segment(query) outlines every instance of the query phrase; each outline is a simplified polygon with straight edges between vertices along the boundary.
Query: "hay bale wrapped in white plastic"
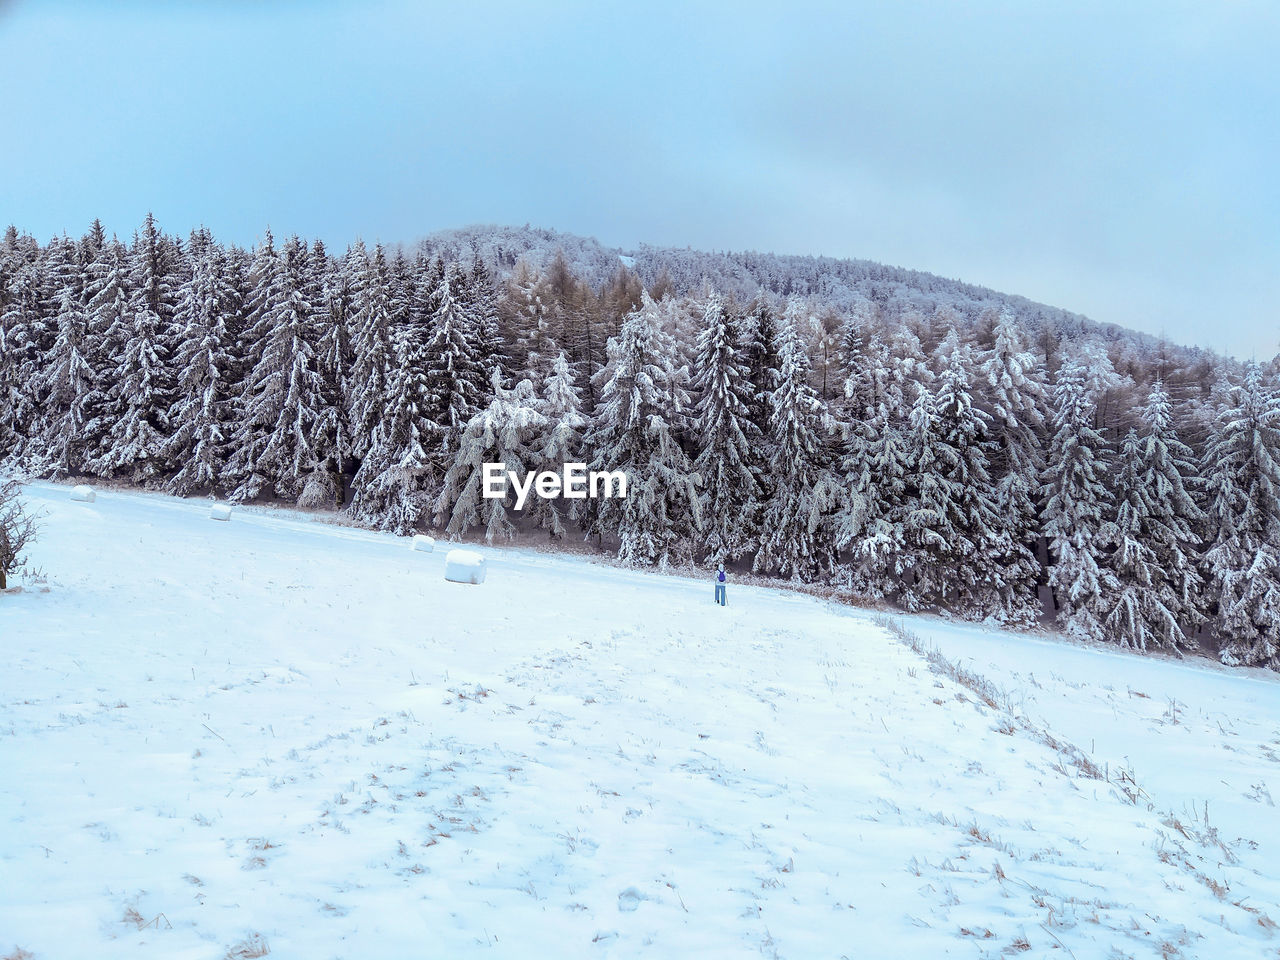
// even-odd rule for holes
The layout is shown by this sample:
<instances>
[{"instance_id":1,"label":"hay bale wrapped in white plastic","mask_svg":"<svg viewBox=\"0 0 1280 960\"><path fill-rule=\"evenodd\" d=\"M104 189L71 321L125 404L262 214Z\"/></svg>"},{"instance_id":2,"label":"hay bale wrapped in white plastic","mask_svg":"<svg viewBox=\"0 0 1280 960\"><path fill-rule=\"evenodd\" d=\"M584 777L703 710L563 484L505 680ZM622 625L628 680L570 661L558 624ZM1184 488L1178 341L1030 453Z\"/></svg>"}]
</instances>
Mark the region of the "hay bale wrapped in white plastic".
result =
<instances>
[{"instance_id":1,"label":"hay bale wrapped in white plastic","mask_svg":"<svg viewBox=\"0 0 1280 960\"><path fill-rule=\"evenodd\" d=\"M96 494L93 488L87 485L78 485L72 488L71 495L71 500L92 503L96 501Z\"/></svg>"},{"instance_id":2,"label":"hay bale wrapped in white plastic","mask_svg":"<svg viewBox=\"0 0 1280 960\"><path fill-rule=\"evenodd\" d=\"M429 536L418 534L412 538L411 549L415 551L428 552L433 552L435 545L435 539Z\"/></svg>"},{"instance_id":3,"label":"hay bale wrapped in white plastic","mask_svg":"<svg viewBox=\"0 0 1280 960\"><path fill-rule=\"evenodd\" d=\"M232 506L227 504L213 504L210 510L210 519L221 521L229 521L232 516Z\"/></svg>"},{"instance_id":4,"label":"hay bale wrapped in white plastic","mask_svg":"<svg viewBox=\"0 0 1280 960\"><path fill-rule=\"evenodd\" d=\"M446 554L445 579L452 582L475 584L484 583L486 572L486 560L482 555L474 551L455 549Z\"/></svg>"}]
</instances>

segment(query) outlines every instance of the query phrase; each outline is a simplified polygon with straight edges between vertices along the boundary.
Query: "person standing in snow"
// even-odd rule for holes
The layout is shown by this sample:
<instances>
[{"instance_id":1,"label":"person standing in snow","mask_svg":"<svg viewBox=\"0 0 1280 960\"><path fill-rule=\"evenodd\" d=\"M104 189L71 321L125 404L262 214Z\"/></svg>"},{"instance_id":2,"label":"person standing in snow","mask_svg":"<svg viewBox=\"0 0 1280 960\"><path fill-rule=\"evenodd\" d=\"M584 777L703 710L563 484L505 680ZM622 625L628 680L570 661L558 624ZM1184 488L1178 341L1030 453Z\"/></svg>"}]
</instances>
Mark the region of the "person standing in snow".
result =
<instances>
[{"instance_id":1,"label":"person standing in snow","mask_svg":"<svg viewBox=\"0 0 1280 960\"><path fill-rule=\"evenodd\" d=\"M715 602L722 606L726 605L726 576L723 562L719 563L715 586Z\"/></svg>"}]
</instances>

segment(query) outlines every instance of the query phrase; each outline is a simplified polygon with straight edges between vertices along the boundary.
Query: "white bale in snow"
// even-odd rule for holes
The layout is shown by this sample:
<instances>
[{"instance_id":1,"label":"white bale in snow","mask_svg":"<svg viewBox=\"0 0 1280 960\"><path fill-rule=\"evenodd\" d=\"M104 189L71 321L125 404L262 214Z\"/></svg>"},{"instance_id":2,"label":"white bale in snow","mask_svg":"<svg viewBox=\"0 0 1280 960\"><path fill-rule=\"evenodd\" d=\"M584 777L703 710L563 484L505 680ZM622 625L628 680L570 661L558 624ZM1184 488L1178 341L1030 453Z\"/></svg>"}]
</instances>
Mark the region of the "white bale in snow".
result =
<instances>
[{"instance_id":1,"label":"white bale in snow","mask_svg":"<svg viewBox=\"0 0 1280 960\"><path fill-rule=\"evenodd\" d=\"M476 552L462 549L453 549L446 556L445 577L447 581L462 583L479 584L484 582L486 573L486 560L482 555Z\"/></svg>"},{"instance_id":2,"label":"white bale in snow","mask_svg":"<svg viewBox=\"0 0 1280 960\"><path fill-rule=\"evenodd\" d=\"M225 504L215 504L211 506L210 515L210 519L222 521L230 521L232 514L232 506Z\"/></svg>"},{"instance_id":3,"label":"white bale in snow","mask_svg":"<svg viewBox=\"0 0 1280 960\"><path fill-rule=\"evenodd\" d=\"M435 539L429 536L419 534L414 536L412 540L411 549L415 551L432 552L435 546Z\"/></svg>"},{"instance_id":4,"label":"white bale in snow","mask_svg":"<svg viewBox=\"0 0 1280 960\"><path fill-rule=\"evenodd\" d=\"M91 503L96 501L96 494L92 487L85 485L76 485L71 492L71 500L76 501L87 502Z\"/></svg>"}]
</instances>

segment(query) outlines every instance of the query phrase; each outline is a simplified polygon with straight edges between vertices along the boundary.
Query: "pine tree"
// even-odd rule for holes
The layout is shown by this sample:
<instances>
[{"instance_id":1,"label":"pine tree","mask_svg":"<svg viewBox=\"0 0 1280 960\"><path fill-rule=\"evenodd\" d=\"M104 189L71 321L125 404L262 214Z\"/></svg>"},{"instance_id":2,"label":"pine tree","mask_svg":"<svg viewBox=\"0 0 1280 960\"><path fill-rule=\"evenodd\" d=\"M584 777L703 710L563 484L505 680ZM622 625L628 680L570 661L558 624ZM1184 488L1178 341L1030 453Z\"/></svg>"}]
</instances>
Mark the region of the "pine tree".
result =
<instances>
[{"instance_id":1,"label":"pine tree","mask_svg":"<svg viewBox=\"0 0 1280 960\"><path fill-rule=\"evenodd\" d=\"M32 370L37 378L36 385L44 404L39 426L43 449L37 459L48 464L46 470L53 476L75 475L84 468L84 449L91 406L95 400L96 376L86 357L87 316L83 305L79 270L74 245L67 237L52 242L47 264L53 317L56 323L56 337L47 353L37 350L35 362L43 366Z\"/></svg>"},{"instance_id":2,"label":"pine tree","mask_svg":"<svg viewBox=\"0 0 1280 960\"><path fill-rule=\"evenodd\" d=\"M342 475L352 454L351 430L347 402L353 359L351 324L357 284L362 280L360 270L353 271L349 263L350 253L338 269L330 259L320 241L316 241L310 254L308 296L314 307L317 370L321 383L320 399L314 432L317 461L331 468L318 472L317 478L323 478L324 495L320 500L341 503L342 491L327 489Z\"/></svg>"},{"instance_id":3,"label":"pine tree","mask_svg":"<svg viewBox=\"0 0 1280 960\"><path fill-rule=\"evenodd\" d=\"M233 363L227 319L235 313L238 299L226 273L224 253L206 230L194 236L190 249L192 274L179 288L174 323L181 331L175 359L179 378L175 399L167 417L173 431L165 447L165 458L179 468L165 483L168 490L183 496L195 490L214 490L222 479L227 444L234 426L230 376Z\"/></svg>"},{"instance_id":4,"label":"pine tree","mask_svg":"<svg viewBox=\"0 0 1280 960\"><path fill-rule=\"evenodd\" d=\"M116 366L108 375L110 385L102 413L110 422L92 469L104 476L120 476L136 482L150 482L168 468L163 454L168 435L167 412L171 403L173 386L170 365L173 300L168 251L150 213L129 251L129 303L126 315L118 319L118 330L106 332L110 345L123 344Z\"/></svg>"},{"instance_id":5,"label":"pine tree","mask_svg":"<svg viewBox=\"0 0 1280 960\"><path fill-rule=\"evenodd\" d=\"M1157 383L1150 392L1143 414L1146 430L1141 444L1142 486L1146 494L1147 515L1144 519L1143 536L1153 556L1153 585L1161 603L1170 611L1179 631L1168 630L1159 635L1160 643L1175 647L1184 644L1184 631L1194 631L1206 618L1203 606L1203 582L1198 569L1202 543L1197 531L1203 528L1206 519L1187 487L1196 473L1192 451L1180 440L1175 429L1169 394L1162 383Z\"/></svg>"},{"instance_id":6,"label":"pine tree","mask_svg":"<svg viewBox=\"0 0 1280 960\"><path fill-rule=\"evenodd\" d=\"M1130 430L1123 441L1115 484L1116 494L1115 521L1107 528L1113 551L1107 561L1107 568L1114 578L1112 595L1104 600L1109 610L1103 624L1105 638L1122 646L1143 650L1166 643L1175 648L1185 640L1174 613L1166 602L1166 592L1161 590L1155 556L1148 544L1150 520L1154 509L1143 475L1142 446L1136 431Z\"/></svg>"},{"instance_id":7,"label":"pine tree","mask_svg":"<svg viewBox=\"0 0 1280 960\"><path fill-rule=\"evenodd\" d=\"M1038 585L1041 567L1034 550L1040 534L1039 511L1040 478L1044 467L1040 436L1044 426L1045 394L1040 363L1026 348L1013 314L1003 311L994 324L994 346L983 361L979 378L992 419L993 443L991 458L996 513L1007 536L1001 543L996 561L1002 572L998 618L1004 622L1028 624L1036 622L1039 612Z\"/></svg>"},{"instance_id":8,"label":"pine tree","mask_svg":"<svg viewBox=\"0 0 1280 960\"><path fill-rule=\"evenodd\" d=\"M761 492L753 462L760 438L750 420L748 405L752 392L737 335L721 298L713 293L704 304L703 325L696 350L694 388L699 392L697 438L701 448L693 467L702 479L702 549L712 562L731 561L751 551L758 536Z\"/></svg>"},{"instance_id":9,"label":"pine tree","mask_svg":"<svg viewBox=\"0 0 1280 960\"><path fill-rule=\"evenodd\" d=\"M444 476L443 488L436 505L437 522L445 525L450 536L461 536L471 526L482 522L485 526L485 540L490 543L499 538L512 540L517 530L507 515L509 507L515 503L515 493L508 484L507 497L483 499L483 463L504 463L507 470L523 475L538 466L537 438L546 431L547 419L538 406L531 383L525 379L509 390L502 388L501 374L495 369L493 376L493 397L488 406L469 421L460 439L458 456Z\"/></svg>"},{"instance_id":10,"label":"pine tree","mask_svg":"<svg viewBox=\"0 0 1280 960\"><path fill-rule=\"evenodd\" d=\"M674 382L674 345L660 327L658 306L646 292L639 307L626 316L618 336L609 340L600 402L587 444L596 453L591 468L598 471L624 471L628 478L627 497L599 499L591 531L618 539L618 558L633 565L664 565L686 548L682 535L700 524L697 482L691 463L672 435L671 420L682 412L672 404L682 402L680 385Z\"/></svg>"},{"instance_id":11,"label":"pine tree","mask_svg":"<svg viewBox=\"0 0 1280 960\"><path fill-rule=\"evenodd\" d=\"M491 389L486 380L481 358L477 350L478 334L474 320L461 297L465 284L456 263L450 262L433 289L419 292L422 299L422 315L429 318L428 334L424 347L426 394L425 418L434 426L436 439L428 449L442 475L456 456L461 435Z\"/></svg>"},{"instance_id":12,"label":"pine tree","mask_svg":"<svg viewBox=\"0 0 1280 960\"><path fill-rule=\"evenodd\" d=\"M305 244L295 237L286 242L274 266L265 265L255 296L261 312L257 323L266 327L264 350L251 376L250 391L236 443L247 470L232 496L236 499L253 499L269 488L284 498L297 499L307 478L319 465L316 442L319 413L323 403L323 387L316 358L314 308L308 297L308 256Z\"/></svg>"},{"instance_id":13,"label":"pine tree","mask_svg":"<svg viewBox=\"0 0 1280 960\"><path fill-rule=\"evenodd\" d=\"M1257 363L1248 366L1243 384L1233 391L1233 403L1222 415L1206 449L1202 470L1207 477L1210 497L1211 545L1205 557L1209 596L1216 606L1216 630L1223 643L1219 656L1228 665L1263 665L1280 670L1280 395L1265 385Z\"/></svg>"},{"instance_id":14,"label":"pine tree","mask_svg":"<svg viewBox=\"0 0 1280 960\"><path fill-rule=\"evenodd\" d=\"M949 514L946 525L950 532L939 562L940 579L933 586L935 601L969 619L1006 619L1007 599L1014 593L1013 577L1024 577L1031 571L1007 568L1004 560L1014 554L1014 544L994 495L989 466L991 418L973 404L971 372L973 363L971 349L961 344L957 330L953 327L937 351L942 364L937 390L938 437L942 447L943 477L951 484L949 494L940 506Z\"/></svg>"},{"instance_id":15,"label":"pine tree","mask_svg":"<svg viewBox=\"0 0 1280 960\"><path fill-rule=\"evenodd\" d=\"M351 448L356 459L363 460L373 445L375 433L384 413L391 373L389 365L393 357L391 338L391 307L387 290L388 270L382 245L376 247L372 258L368 257L363 244L357 241L347 258L348 270L359 279L352 282L353 310L353 366L348 390L351 425Z\"/></svg>"},{"instance_id":16,"label":"pine tree","mask_svg":"<svg viewBox=\"0 0 1280 960\"><path fill-rule=\"evenodd\" d=\"M521 260L509 285L509 299L513 316L512 321L516 334L515 356L520 368L520 377L531 380L537 388L550 372L551 366L563 352L554 338L551 295L544 279Z\"/></svg>"},{"instance_id":17,"label":"pine tree","mask_svg":"<svg viewBox=\"0 0 1280 960\"><path fill-rule=\"evenodd\" d=\"M477 359L485 379L483 396L487 399L493 395L490 388L496 374L498 383L507 383L511 378L510 364L502 336L499 318L497 283L482 259L475 253L471 271L464 284L466 309L470 312L472 324L476 334L476 349Z\"/></svg>"},{"instance_id":18,"label":"pine tree","mask_svg":"<svg viewBox=\"0 0 1280 960\"><path fill-rule=\"evenodd\" d=\"M1106 539L1105 518L1112 501L1098 476L1106 470L1104 442L1094 426L1094 404L1086 388L1088 370L1073 357L1060 368L1055 394L1054 435L1047 459L1045 493L1047 498L1045 530L1053 560L1048 580L1060 608L1057 616L1069 635L1079 639L1098 640L1102 635L1102 621L1107 611L1107 598L1115 591L1114 577L1098 563Z\"/></svg>"},{"instance_id":19,"label":"pine tree","mask_svg":"<svg viewBox=\"0 0 1280 960\"><path fill-rule=\"evenodd\" d=\"M823 406L808 383L809 359L789 310L779 337L777 386L770 395L770 438L773 444L768 470L775 486L764 510L760 548L753 563L756 570L775 570L782 576L810 579L835 560L828 515L835 502L835 487L824 470L822 443L818 434Z\"/></svg>"},{"instance_id":20,"label":"pine tree","mask_svg":"<svg viewBox=\"0 0 1280 960\"><path fill-rule=\"evenodd\" d=\"M369 449L353 479L350 511L357 519L404 535L413 532L422 517L429 516L433 500L429 492L432 483L433 461L429 454L437 435L436 427L424 414L430 398L423 327L409 320L397 326L393 335L385 406L369 434Z\"/></svg>"}]
</instances>

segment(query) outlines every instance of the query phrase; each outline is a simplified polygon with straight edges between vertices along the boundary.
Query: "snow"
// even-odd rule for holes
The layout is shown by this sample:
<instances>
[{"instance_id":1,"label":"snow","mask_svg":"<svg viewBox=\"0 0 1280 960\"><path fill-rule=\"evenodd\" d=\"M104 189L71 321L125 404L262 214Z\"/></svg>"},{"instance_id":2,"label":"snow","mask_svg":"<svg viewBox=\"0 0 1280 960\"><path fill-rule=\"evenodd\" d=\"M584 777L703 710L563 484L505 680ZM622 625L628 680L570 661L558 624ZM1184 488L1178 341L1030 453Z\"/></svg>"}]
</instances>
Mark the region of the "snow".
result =
<instances>
[{"instance_id":1,"label":"snow","mask_svg":"<svg viewBox=\"0 0 1280 960\"><path fill-rule=\"evenodd\" d=\"M233 509L231 505L223 504L213 504L210 509L210 519L222 521L230 521Z\"/></svg>"},{"instance_id":2,"label":"snow","mask_svg":"<svg viewBox=\"0 0 1280 960\"><path fill-rule=\"evenodd\" d=\"M85 485L76 485L71 489L70 499L74 501L95 503L96 495L92 487Z\"/></svg>"},{"instance_id":3,"label":"snow","mask_svg":"<svg viewBox=\"0 0 1280 960\"><path fill-rule=\"evenodd\" d=\"M411 549L415 551L427 552L429 553L434 551L435 543L435 539L429 536L418 534L413 536L411 543Z\"/></svg>"},{"instance_id":4,"label":"snow","mask_svg":"<svg viewBox=\"0 0 1280 960\"><path fill-rule=\"evenodd\" d=\"M464 956L537 957L1110 957L1257 958L1276 954L1279 911L1280 688L1276 674L1131 655L915 617L903 624L1006 691L1015 710L1112 771L1111 783L1085 777L1054 748L928 665L864 612L780 590L735 584L733 607L714 606L704 581L644 573L518 548L485 551L498 575L483 592L456 590L422 571L448 561L438 553L411 556L397 537L315 522L309 514L240 507L235 525L211 527L204 502L104 491L92 509L68 502L66 487L39 484L26 493L45 525L30 560L48 573L50 591L0 594L0 771L0 949L47 958L216 958L269 951L272 957ZM1123 798L1122 767L1142 790L1137 804Z\"/></svg>"},{"instance_id":5,"label":"snow","mask_svg":"<svg viewBox=\"0 0 1280 960\"><path fill-rule=\"evenodd\" d=\"M463 549L453 549L446 554L444 576L445 580L453 582L471 584L481 584L485 581L487 564L484 556L477 552Z\"/></svg>"}]
</instances>

